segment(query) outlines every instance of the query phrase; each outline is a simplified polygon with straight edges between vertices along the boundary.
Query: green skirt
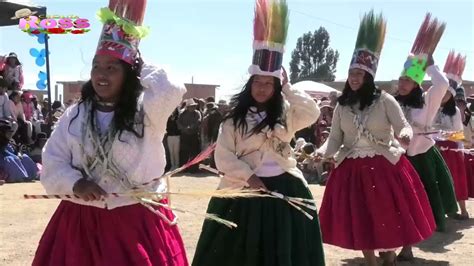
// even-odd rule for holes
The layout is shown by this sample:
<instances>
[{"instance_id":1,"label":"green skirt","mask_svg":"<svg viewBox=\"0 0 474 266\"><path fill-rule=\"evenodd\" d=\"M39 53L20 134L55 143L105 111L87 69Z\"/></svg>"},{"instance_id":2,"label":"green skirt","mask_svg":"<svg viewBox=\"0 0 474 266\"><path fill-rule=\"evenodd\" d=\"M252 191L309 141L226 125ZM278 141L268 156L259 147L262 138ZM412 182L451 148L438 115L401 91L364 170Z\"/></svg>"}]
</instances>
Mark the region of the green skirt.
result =
<instances>
[{"instance_id":1,"label":"green skirt","mask_svg":"<svg viewBox=\"0 0 474 266\"><path fill-rule=\"evenodd\" d=\"M211 198L207 212L219 215L221 217L236 223L239 227L232 229L213 221L205 220L198 243L192 265L197 266L314 266L324 265L324 256L318 217L316 211L305 210L315 218L310 219L281 199L268 198L228 199ZM308 188L297 178L286 173L277 177L262 178L263 182L269 190L276 191L288 196L312 199L312 195Z\"/></svg>"},{"instance_id":2,"label":"green skirt","mask_svg":"<svg viewBox=\"0 0 474 266\"><path fill-rule=\"evenodd\" d=\"M411 162L418 173L423 183L429 199L436 223L438 231L445 231L446 227L446 214L457 213L458 208L451 175L449 170L446 164L437 148L432 147L425 153L410 157L408 157Z\"/></svg>"}]
</instances>

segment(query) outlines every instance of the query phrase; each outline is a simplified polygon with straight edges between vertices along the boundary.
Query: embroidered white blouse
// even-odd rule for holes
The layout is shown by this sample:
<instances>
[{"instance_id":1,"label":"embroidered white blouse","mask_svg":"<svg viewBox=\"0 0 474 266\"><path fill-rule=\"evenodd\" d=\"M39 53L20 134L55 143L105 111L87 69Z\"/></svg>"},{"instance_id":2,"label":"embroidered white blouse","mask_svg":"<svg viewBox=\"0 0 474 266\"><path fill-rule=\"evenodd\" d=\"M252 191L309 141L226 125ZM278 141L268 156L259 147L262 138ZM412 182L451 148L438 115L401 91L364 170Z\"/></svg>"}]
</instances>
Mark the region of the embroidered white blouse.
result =
<instances>
[{"instance_id":1,"label":"embroidered white blouse","mask_svg":"<svg viewBox=\"0 0 474 266\"><path fill-rule=\"evenodd\" d=\"M464 130L464 126L462 122L462 117L459 109L456 106L456 112L454 116L448 116L441 112L441 109L438 111L434 124L433 123L434 128L445 131L462 131ZM440 135L436 136L437 141L438 140L444 140L442 136ZM458 142L458 148L463 148L463 145L464 146L462 142Z\"/></svg>"},{"instance_id":2,"label":"embroidered white blouse","mask_svg":"<svg viewBox=\"0 0 474 266\"><path fill-rule=\"evenodd\" d=\"M235 128L232 120L228 119L222 123L217 141L215 155L215 159L218 170L225 174L220 183L218 188L232 188L236 189L245 187L249 178L260 168L265 161L264 156L275 162L286 172L300 179L306 184L302 173L297 167L297 163L293 155L293 151L289 143L293 139L295 132L304 128L314 123L319 117L320 111L314 100L304 92L294 89L288 84L284 86L282 91L285 98L286 128L279 124L275 125L274 130L270 130L268 126L259 134L248 135L242 136L240 129ZM247 128L252 129L257 125L253 123L249 123Z\"/></svg>"},{"instance_id":3,"label":"embroidered white blouse","mask_svg":"<svg viewBox=\"0 0 474 266\"><path fill-rule=\"evenodd\" d=\"M182 83L173 83L163 69L149 65L144 65L141 74L141 81L145 89L140 99L145 115L144 138L138 138L130 132L124 132L119 140L117 136L113 142L111 150L111 158L131 184L138 185L145 183L163 174L166 163L164 147L162 143L166 129L166 123L169 116L180 102L186 90ZM41 177L41 182L48 194L73 194L72 187L83 175L80 171L84 156L81 152L83 146L87 156L94 156L91 142L82 143L81 126L85 119L84 104L71 106L60 119L55 129L43 150L43 169ZM122 206L138 203L130 198L123 197L119 198L110 197L103 201L86 202L78 199L69 200L79 204L111 209ZM98 180L98 185L109 193L120 193L127 192L114 177L107 175L99 175L100 169L92 173L94 180ZM165 182L157 182L145 187L149 190L166 191Z\"/></svg>"},{"instance_id":4,"label":"embroidered white blouse","mask_svg":"<svg viewBox=\"0 0 474 266\"><path fill-rule=\"evenodd\" d=\"M432 137L433 136L420 134L422 133L426 133L432 130L432 126L438 110L439 110L442 100L449 86L449 83L447 79L436 66L431 66L427 68L427 73L431 78L433 86L424 94L424 99L425 103L423 108L415 109L402 107L406 117L413 129L414 135L407 150L407 156L413 156L427 152L435 143Z\"/></svg>"}]
</instances>

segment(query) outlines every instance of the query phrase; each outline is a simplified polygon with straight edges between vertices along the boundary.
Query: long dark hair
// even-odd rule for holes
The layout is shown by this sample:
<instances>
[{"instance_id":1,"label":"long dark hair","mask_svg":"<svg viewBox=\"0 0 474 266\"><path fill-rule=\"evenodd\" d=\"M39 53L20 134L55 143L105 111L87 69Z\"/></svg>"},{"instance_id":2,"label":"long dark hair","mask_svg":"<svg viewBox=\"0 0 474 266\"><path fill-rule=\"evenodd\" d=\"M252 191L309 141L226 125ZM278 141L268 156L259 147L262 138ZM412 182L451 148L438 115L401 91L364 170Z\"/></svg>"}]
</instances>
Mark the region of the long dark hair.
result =
<instances>
[{"instance_id":1,"label":"long dark hair","mask_svg":"<svg viewBox=\"0 0 474 266\"><path fill-rule=\"evenodd\" d=\"M404 96L400 95L398 95L395 97L398 102L403 106L412 107L410 108L420 109L424 107L425 101L423 95L423 91L418 83L416 86L409 94Z\"/></svg>"},{"instance_id":2,"label":"long dark hair","mask_svg":"<svg viewBox=\"0 0 474 266\"><path fill-rule=\"evenodd\" d=\"M230 103L231 109L225 119L232 119L235 127L241 129L243 136L248 131L248 126L245 118L250 107L258 105L251 95L251 89L255 76L252 76L244 86L242 92L233 96ZM250 133L255 134L259 133L262 129L268 126L273 130L276 124L279 123L285 126L286 122L284 116L284 99L282 93L282 87L280 79L274 77L274 95L263 105L266 112L266 118L252 129Z\"/></svg>"},{"instance_id":3,"label":"long dark hair","mask_svg":"<svg viewBox=\"0 0 474 266\"><path fill-rule=\"evenodd\" d=\"M115 113L112 122L119 134L119 137L125 131L129 131L139 138L143 138L144 134L144 129L142 125L138 131L135 126L137 123L143 125L143 117L140 117L137 122L137 113L140 112L138 104L138 99L143 91L143 87L140 82L140 75L142 63L140 58L134 62L133 66L121 60L120 61L125 70L125 78L120 96L115 108ZM78 104L79 106L87 101L91 101L96 102L96 95L91 80L90 80L84 84L81 91L81 98ZM96 104L93 103L91 113L91 124L94 120L94 115L96 108ZM71 121L71 123L78 117L80 110L79 107L77 113Z\"/></svg>"},{"instance_id":4,"label":"long dark hair","mask_svg":"<svg viewBox=\"0 0 474 266\"><path fill-rule=\"evenodd\" d=\"M442 105L442 113L449 116L454 116L456 113L456 104L453 96L450 94L451 97L450 98L446 103Z\"/></svg>"},{"instance_id":5,"label":"long dark hair","mask_svg":"<svg viewBox=\"0 0 474 266\"><path fill-rule=\"evenodd\" d=\"M377 89L375 85L373 76L369 74L369 73L365 71L364 79L364 83L361 88L356 91L352 90L349 84L349 80L346 81L344 89L342 95L338 99L338 103L343 106L349 106L354 105L359 102L360 104L359 110L362 110L367 107L371 105L376 98L380 97L381 91Z\"/></svg>"}]
</instances>

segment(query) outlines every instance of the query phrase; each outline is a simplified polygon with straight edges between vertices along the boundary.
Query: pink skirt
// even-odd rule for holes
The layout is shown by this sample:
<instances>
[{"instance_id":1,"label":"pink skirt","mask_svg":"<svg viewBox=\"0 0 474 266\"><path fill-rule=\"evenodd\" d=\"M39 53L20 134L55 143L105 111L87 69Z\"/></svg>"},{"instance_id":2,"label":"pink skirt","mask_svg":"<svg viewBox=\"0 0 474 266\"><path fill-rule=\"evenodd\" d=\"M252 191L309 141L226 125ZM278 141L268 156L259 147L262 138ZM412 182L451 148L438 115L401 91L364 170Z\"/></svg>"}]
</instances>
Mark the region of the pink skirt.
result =
<instances>
[{"instance_id":1,"label":"pink skirt","mask_svg":"<svg viewBox=\"0 0 474 266\"><path fill-rule=\"evenodd\" d=\"M426 239L432 235L436 227L429 201L422 183L417 173L406 157L402 156L397 164L393 165L384 156L376 156L372 158L345 159L337 168L333 170L327 184L319 215L323 242L329 244L352 250L386 250L414 244Z\"/></svg>"},{"instance_id":2,"label":"pink skirt","mask_svg":"<svg viewBox=\"0 0 474 266\"><path fill-rule=\"evenodd\" d=\"M95 265L137 265L184 266L188 265L184 246L177 226L170 226L155 214L140 204L121 207L110 210L77 204L62 200L50 221L41 239L32 265L65 265L72 266ZM159 210L171 219L174 215L169 211L162 209Z\"/></svg>"},{"instance_id":3,"label":"pink skirt","mask_svg":"<svg viewBox=\"0 0 474 266\"><path fill-rule=\"evenodd\" d=\"M466 167L463 167L465 160L464 153L458 151L448 150L444 149L457 149L458 147L457 142L447 141L438 141L436 146L440 147L440 151L450 171L453 178L453 183L457 201L468 200L468 180L466 172Z\"/></svg>"},{"instance_id":4,"label":"pink skirt","mask_svg":"<svg viewBox=\"0 0 474 266\"><path fill-rule=\"evenodd\" d=\"M465 154L465 161L467 178L468 190L468 197L470 198L474 198L474 155L470 154Z\"/></svg>"}]
</instances>

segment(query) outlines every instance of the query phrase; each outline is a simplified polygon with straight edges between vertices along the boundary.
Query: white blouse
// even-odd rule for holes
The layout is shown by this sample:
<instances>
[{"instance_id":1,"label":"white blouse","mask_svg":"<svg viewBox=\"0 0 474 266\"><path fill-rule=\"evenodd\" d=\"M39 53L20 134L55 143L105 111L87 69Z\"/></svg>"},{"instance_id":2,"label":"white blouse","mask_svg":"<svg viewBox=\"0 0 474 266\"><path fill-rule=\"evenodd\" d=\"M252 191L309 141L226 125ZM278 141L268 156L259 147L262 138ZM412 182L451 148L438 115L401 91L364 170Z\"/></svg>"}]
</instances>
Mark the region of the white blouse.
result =
<instances>
[{"instance_id":1,"label":"white blouse","mask_svg":"<svg viewBox=\"0 0 474 266\"><path fill-rule=\"evenodd\" d=\"M433 122L440 107L443 98L449 86L449 83L445 76L440 71L437 66L431 66L427 68L427 73L431 78L433 86L424 94L425 105L421 108L410 108L402 107L403 110L408 121L412 127L414 134L407 151L407 156L413 156L427 152L435 143L431 135L426 135L422 134L432 131Z\"/></svg>"},{"instance_id":2,"label":"white blouse","mask_svg":"<svg viewBox=\"0 0 474 266\"><path fill-rule=\"evenodd\" d=\"M120 169L120 178L126 178L129 183L135 186L139 186L163 175L166 163L164 147L162 141L165 135L167 119L181 101L185 91L183 83L172 83L163 69L149 65L144 65L141 74L141 82L145 89L139 100L145 114L144 129L144 138L139 138L126 130L121 136L114 139L109 154L116 167ZM73 194L72 189L75 183L84 176L81 172L84 158L93 159L96 153L90 140L86 139L84 143L81 131L85 118L84 104L78 105L76 104L67 109L57 124L56 128L44 148L43 153L43 169L41 177L41 182L48 194ZM98 185L108 193L124 193L128 192L117 178L100 169L91 173L93 179L98 181ZM92 201L88 202L78 199L71 199L71 201L79 204L111 209L122 206L135 204L138 202L128 197L109 197L102 201ZM147 190L162 192L166 190L166 183L162 180L142 187ZM104 118L104 125L111 122L112 116L108 113L109 118Z\"/></svg>"}]
</instances>

